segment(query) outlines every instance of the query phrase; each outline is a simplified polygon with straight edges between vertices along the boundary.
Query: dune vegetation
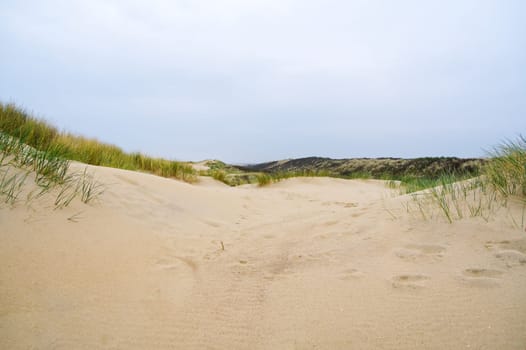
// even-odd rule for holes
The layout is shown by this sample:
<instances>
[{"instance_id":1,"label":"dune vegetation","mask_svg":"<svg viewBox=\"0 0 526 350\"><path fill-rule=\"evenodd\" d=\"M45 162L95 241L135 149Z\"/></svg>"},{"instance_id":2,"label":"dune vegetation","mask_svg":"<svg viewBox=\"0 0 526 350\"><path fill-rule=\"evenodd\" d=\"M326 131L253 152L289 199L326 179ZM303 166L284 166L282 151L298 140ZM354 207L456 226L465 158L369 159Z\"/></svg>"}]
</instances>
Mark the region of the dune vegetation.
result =
<instances>
[{"instance_id":1,"label":"dune vegetation","mask_svg":"<svg viewBox=\"0 0 526 350\"><path fill-rule=\"evenodd\" d=\"M467 217L481 217L486 221L501 208L507 208L509 200L517 202L523 207L519 219L510 216L516 227L525 228L526 221L526 139L520 135L517 140L506 140L489 152L490 157L483 167L480 176L468 179L460 179L456 176L445 174L440 177L437 184L424 191L417 192L412 195L412 202L407 203L407 211L417 208L425 220L437 216L443 216L449 223Z\"/></svg>"},{"instance_id":2,"label":"dune vegetation","mask_svg":"<svg viewBox=\"0 0 526 350\"><path fill-rule=\"evenodd\" d=\"M196 181L196 173L191 164L150 157L140 153L127 153L116 146L61 131L45 121L34 117L16 105L0 103L0 204L13 205L18 202L28 202L52 193L55 208L67 207L76 197L85 203L91 202L102 194L104 186L93 178L87 171L70 171L70 161L74 160L87 164L148 172L161 176L175 178L188 182ZM37 190L28 191L25 185L29 181L34 181Z\"/></svg>"},{"instance_id":3,"label":"dune vegetation","mask_svg":"<svg viewBox=\"0 0 526 350\"><path fill-rule=\"evenodd\" d=\"M69 171L70 162L50 148L42 151L23 143L20 139L10 136L4 133L0 133L0 204L13 205L20 201L30 202L50 193L54 194L54 208L60 208L68 206L75 198L79 198L83 203L89 203L100 196L104 190L104 186L93 178L87 171ZM35 189L27 191L25 185L27 181L33 181L36 185Z\"/></svg>"},{"instance_id":4,"label":"dune vegetation","mask_svg":"<svg viewBox=\"0 0 526 350\"><path fill-rule=\"evenodd\" d=\"M67 132L63 132L43 120L36 118L21 108L13 104L6 104L0 103L0 131L35 149L64 159L78 161L87 164L132 170L149 172L160 176L174 178L189 182L196 181L196 172L190 164L176 161L150 157L141 153L127 153L117 146L101 142L95 139L90 139Z\"/></svg>"},{"instance_id":5,"label":"dune vegetation","mask_svg":"<svg viewBox=\"0 0 526 350\"><path fill-rule=\"evenodd\" d=\"M440 184L444 175L456 179L466 179L478 176L486 160L482 159L464 159L453 157L426 157L410 159L394 158L362 158L336 159L316 157L283 160L258 164L242 166L238 168L247 171L258 171L268 174L272 182L292 177L333 177L347 179L376 179L392 181L392 186L401 184L400 190L404 193L409 193L436 186Z\"/></svg>"},{"instance_id":6,"label":"dune vegetation","mask_svg":"<svg viewBox=\"0 0 526 350\"><path fill-rule=\"evenodd\" d=\"M514 196L526 197L526 138L520 135L516 141L508 140L497 146L490 152L491 160L483 170L489 184L496 190L505 197Z\"/></svg>"}]
</instances>

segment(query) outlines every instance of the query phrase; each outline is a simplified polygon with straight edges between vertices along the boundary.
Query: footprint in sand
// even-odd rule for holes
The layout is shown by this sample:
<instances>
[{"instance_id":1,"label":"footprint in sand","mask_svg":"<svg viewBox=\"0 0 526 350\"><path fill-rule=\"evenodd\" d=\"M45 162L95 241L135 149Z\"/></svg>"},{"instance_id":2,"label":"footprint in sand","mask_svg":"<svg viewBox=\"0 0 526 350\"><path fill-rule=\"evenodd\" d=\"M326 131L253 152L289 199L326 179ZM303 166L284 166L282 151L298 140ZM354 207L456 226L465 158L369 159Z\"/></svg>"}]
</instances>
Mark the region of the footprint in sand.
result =
<instances>
[{"instance_id":1,"label":"footprint in sand","mask_svg":"<svg viewBox=\"0 0 526 350\"><path fill-rule=\"evenodd\" d=\"M364 273L354 268L350 268L342 271L342 275L340 279L345 280L355 280L360 278L364 276Z\"/></svg>"},{"instance_id":2,"label":"footprint in sand","mask_svg":"<svg viewBox=\"0 0 526 350\"><path fill-rule=\"evenodd\" d=\"M331 221L326 221L324 224L324 226L331 226L335 225L339 223L339 221L333 220Z\"/></svg>"},{"instance_id":3,"label":"footprint in sand","mask_svg":"<svg viewBox=\"0 0 526 350\"><path fill-rule=\"evenodd\" d=\"M430 279L430 277L426 275L420 274L405 274L401 275L397 275L392 278L392 284L393 288L400 288L417 289L425 287L425 281Z\"/></svg>"},{"instance_id":4,"label":"footprint in sand","mask_svg":"<svg viewBox=\"0 0 526 350\"><path fill-rule=\"evenodd\" d=\"M519 266L526 266L526 254L521 253L520 251L514 250L499 250L495 255L495 257L504 262L508 268Z\"/></svg>"},{"instance_id":5,"label":"footprint in sand","mask_svg":"<svg viewBox=\"0 0 526 350\"><path fill-rule=\"evenodd\" d=\"M396 250L395 253L399 258L405 261L412 262L431 262L440 260L444 255L446 248L440 245L426 244L409 244L401 248Z\"/></svg>"},{"instance_id":6,"label":"footprint in sand","mask_svg":"<svg viewBox=\"0 0 526 350\"><path fill-rule=\"evenodd\" d=\"M176 269L178 267L178 263L173 261L173 259L167 258L161 258L156 261L155 265L161 269L168 270Z\"/></svg>"},{"instance_id":7,"label":"footprint in sand","mask_svg":"<svg viewBox=\"0 0 526 350\"><path fill-rule=\"evenodd\" d=\"M325 202L320 203L324 206L340 206L346 208L353 208L358 206L358 204L357 203L349 202L330 201L329 201Z\"/></svg>"},{"instance_id":8,"label":"footprint in sand","mask_svg":"<svg viewBox=\"0 0 526 350\"><path fill-rule=\"evenodd\" d=\"M470 277L486 277L495 278L500 276L504 273L502 271L490 269L478 268L468 268L463 271L463 275Z\"/></svg>"},{"instance_id":9,"label":"footprint in sand","mask_svg":"<svg viewBox=\"0 0 526 350\"><path fill-rule=\"evenodd\" d=\"M368 208L363 208L359 210L359 211L352 214L351 213L351 217L356 218L361 216L367 212L368 210Z\"/></svg>"},{"instance_id":10,"label":"footprint in sand","mask_svg":"<svg viewBox=\"0 0 526 350\"><path fill-rule=\"evenodd\" d=\"M481 268L466 268L462 273L462 282L471 287L490 288L499 286L498 278L504 273L498 270Z\"/></svg>"},{"instance_id":11,"label":"footprint in sand","mask_svg":"<svg viewBox=\"0 0 526 350\"><path fill-rule=\"evenodd\" d=\"M358 206L358 204L353 202L341 202L335 201L337 202L332 202L332 204L346 208L353 208Z\"/></svg>"},{"instance_id":12,"label":"footprint in sand","mask_svg":"<svg viewBox=\"0 0 526 350\"><path fill-rule=\"evenodd\" d=\"M520 252L526 254L526 239L519 239L515 240L511 240L493 241L487 241L485 245L487 249L491 249L496 247L509 250L515 250Z\"/></svg>"},{"instance_id":13,"label":"footprint in sand","mask_svg":"<svg viewBox=\"0 0 526 350\"><path fill-rule=\"evenodd\" d=\"M220 223L210 220L203 220L201 221L208 225L214 228L218 228L222 225Z\"/></svg>"},{"instance_id":14,"label":"footprint in sand","mask_svg":"<svg viewBox=\"0 0 526 350\"><path fill-rule=\"evenodd\" d=\"M519 266L526 266L526 239L519 239L517 240L489 241L485 243L486 248L491 249L498 248L495 254L495 257L504 262L508 268Z\"/></svg>"},{"instance_id":15,"label":"footprint in sand","mask_svg":"<svg viewBox=\"0 0 526 350\"><path fill-rule=\"evenodd\" d=\"M192 272L196 272L198 268L197 264L191 259L187 257L171 256L165 256L167 257L160 258L156 261L155 265L159 268L165 270L172 270L177 269L181 267L189 268Z\"/></svg>"}]
</instances>

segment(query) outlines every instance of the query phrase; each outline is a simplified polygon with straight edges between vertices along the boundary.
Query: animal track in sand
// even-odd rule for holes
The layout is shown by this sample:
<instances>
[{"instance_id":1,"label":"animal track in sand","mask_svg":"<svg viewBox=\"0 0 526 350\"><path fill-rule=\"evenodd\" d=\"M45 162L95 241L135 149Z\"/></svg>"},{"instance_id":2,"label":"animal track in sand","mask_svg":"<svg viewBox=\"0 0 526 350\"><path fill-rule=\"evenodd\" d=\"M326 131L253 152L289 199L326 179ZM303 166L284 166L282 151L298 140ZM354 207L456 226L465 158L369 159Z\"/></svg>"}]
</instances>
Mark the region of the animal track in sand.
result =
<instances>
[{"instance_id":1,"label":"animal track in sand","mask_svg":"<svg viewBox=\"0 0 526 350\"><path fill-rule=\"evenodd\" d=\"M332 221L328 221L324 223L324 226L331 226L335 225L339 223L339 221L333 220Z\"/></svg>"},{"instance_id":2,"label":"animal track in sand","mask_svg":"<svg viewBox=\"0 0 526 350\"><path fill-rule=\"evenodd\" d=\"M504 273L498 270L481 268L468 268L462 271L461 281L466 285L470 287L483 288L491 288L499 286L498 278Z\"/></svg>"},{"instance_id":3,"label":"animal track in sand","mask_svg":"<svg viewBox=\"0 0 526 350\"><path fill-rule=\"evenodd\" d=\"M198 268L197 264L191 259L187 257L172 256L169 256L158 259L155 264L160 268L168 270L180 268L178 267L183 266L189 268L192 272L196 272Z\"/></svg>"},{"instance_id":4,"label":"animal track in sand","mask_svg":"<svg viewBox=\"0 0 526 350\"><path fill-rule=\"evenodd\" d=\"M440 245L426 244L409 244L401 248L396 250L395 253L399 258L405 261L416 262L427 262L436 261L442 258L446 250L446 248Z\"/></svg>"},{"instance_id":5,"label":"animal track in sand","mask_svg":"<svg viewBox=\"0 0 526 350\"><path fill-rule=\"evenodd\" d=\"M334 204L341 206L343 206L345 208L353 208L358 206L358 204L357 203L349 202L334 202Z\"/></svg>"},{"instance_id":6,"label":"animal track in sand","mask_svg":"<svg viewBox=\"0 0 526 350\"><path fill-rule=\"evenodd\" d=\"M317 235L313 238L320 240L325 240L329 238L329 234L319 234Z\"/></svg>"},{"instance_id":7,"label":"animal track in sand","mask_svg":"<svg viewBox=\"0 0 526 350\"><path fill-rule=\"evenodd\" d=\"M506 241L499 244L501 248L519 251L520 252L524 254L526 254L526 239L518 239L516 240Z\"/></svg>"},{"instance_id":8,"label":"animal track in sand","mask_svg":"<svg viewBox=\"0 0 526 350\"><path fill-rule=\"evenodd\" d=\"M361 216L365 214L370 209L366 208L362 208L357 211L359 212L353 212L355 213L351 214L351 217L356 218Z\"/></svg>"},{"instance_id":9,"label":"animal track in sand","mask_svg":"<svg viewBox=\"0 0 526 350\"><path fill-rule=\"evenodd\" d=\"M526 255L520 252L521 251L511 250L499 250L495 255L495 257L505 262L506 266L510 268L512 267L519 266L526 266Z\"/></svg>"},{"instance_id":10,"label":"animal track in sand","mask_svg":"<svg viewBox=\"0 0 526 350\"><path fill-rule=\"evenodd\" d=\"M526 266L526 239L519 239L515 240L491 241L486 242L485 247L489 249L499 248L499 250L495 253L495 257L504 262L508 268L519 266Z\"/></svg>"},{"instance_id":11,"label":"animal track in sand","mask_svg":"<svg viewBox=\"0 0 526 350\"><path fill-rule=\"evenodd\" d=\"M364 276L364 273L354 268L350 268L342 271L343 273L341 279L344 280L351 280L358 279Z\"/></svg>"},{"instance_id":12,"label":"animal track in sand","mask_svg":"<svg viewBox=\"0 0 526 350\"><path fill-rule=\"evenodd\" d=\"M203 220L201 221L208 225L215 228L219 228L221 225L222 224L209 220Z\"/></svg>"},{"instance_id":13,"label":"animal track in sand","mask_svg":"<svg viewBox=\"0 0 526 350\"><path fill-rule=\"evenodd\" d=\"M493 278L501 276L503 273L502 271L490 269L478 268L468 268L463 271L463 275L469 277L486 277Z\"/></svg>"},{"instance_id":14,"label":"animal track in sand","mask_svg":"<svg viewBox=\"0 0 526 350\"><path fill-rule=\"evenodd\" d=\"M518 240L514 240L492 241L487 241L485 245L487 249L495 248L493 247L497 246L502 249L507 250L513 250L526 254L526 239L516 239Z\"/></svg>"},{"instance_id":15,"label":"animal track in sand","mask_svg":"<svg viewBox=\"0 0 526 350\"><path fill-rule=\"evenodd\" d=\"M426 275L420 274L404 274L402 275L397 275L392 278L392 284L393 288L405 288L416 289L423 288L425 281L430 279L430 277Z\"/></svg>"},{"instance_id":16,"label":"animal track in sand","mask_svg":"<svg viewBox=\"0 0 526 350\"><path fill-rule=\"evenodd\" d=\"M341 206L345 208L353 208L358 206L358 204L357 203L349 202L328 201L326 202L325 202L320 203L324 206L330 206L332 205Z\"/></svg>"}]
</instances>

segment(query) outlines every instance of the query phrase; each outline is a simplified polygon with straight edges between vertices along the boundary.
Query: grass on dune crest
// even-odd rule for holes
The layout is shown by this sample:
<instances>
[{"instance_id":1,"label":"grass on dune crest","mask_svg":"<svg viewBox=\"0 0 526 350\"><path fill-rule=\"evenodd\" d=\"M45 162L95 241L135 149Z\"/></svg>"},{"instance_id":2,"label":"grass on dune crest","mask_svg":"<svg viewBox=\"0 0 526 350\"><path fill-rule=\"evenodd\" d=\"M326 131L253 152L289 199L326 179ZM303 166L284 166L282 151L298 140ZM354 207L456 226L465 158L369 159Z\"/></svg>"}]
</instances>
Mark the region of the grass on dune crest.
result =
<instances>
[{"instance_id":1,"label":"grass on dune crest","mask_svg":"<svg viewBox=\"0 0 526 350\"><path fill-rule=\"evenodd\" d=\"M139 153L127 153L117 146L101 142L95 139L91 139L60 131L55 127L44 121L34 117L16 105L0 103L0 131L15 138L28 145L40 151L51 152L60 157L70 160L74 160L88 164L132 170L146 171L160 176L176 178L188 182L196 181L196 173L191 165L181 162L152 157Z\"/></svg>"}]
</instances>

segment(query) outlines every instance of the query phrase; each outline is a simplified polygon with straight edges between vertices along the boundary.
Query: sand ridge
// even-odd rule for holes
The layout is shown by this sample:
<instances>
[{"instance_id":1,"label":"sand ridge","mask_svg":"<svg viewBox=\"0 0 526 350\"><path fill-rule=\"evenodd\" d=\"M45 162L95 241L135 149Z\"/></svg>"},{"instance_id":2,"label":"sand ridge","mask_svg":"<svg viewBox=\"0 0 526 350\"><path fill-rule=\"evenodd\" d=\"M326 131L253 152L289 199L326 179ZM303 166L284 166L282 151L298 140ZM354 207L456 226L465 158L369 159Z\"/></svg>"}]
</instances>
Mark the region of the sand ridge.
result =
<instances>
[{"instance_id":1,"label":"sand ridge","mask_svg":"<svg viewBox=\"0 0 526 350\"><path fill-rule=\"evenodd\" d=\"M487 223L477 217L448 224L437 220L426 221L405 213L401 202L408 199L389 190L382 181L317 178L292 178L264 188L248 185L232 188L207 178L195 186L142 173L98 167L88 167L108 187L100 202L90 207L77 202L62 210L48 209L44 203L0 209L0 349L82 349L255 349L462 349L523 349L526 344L526 237L501 216Z\"/></svg>"}]
</instances>

